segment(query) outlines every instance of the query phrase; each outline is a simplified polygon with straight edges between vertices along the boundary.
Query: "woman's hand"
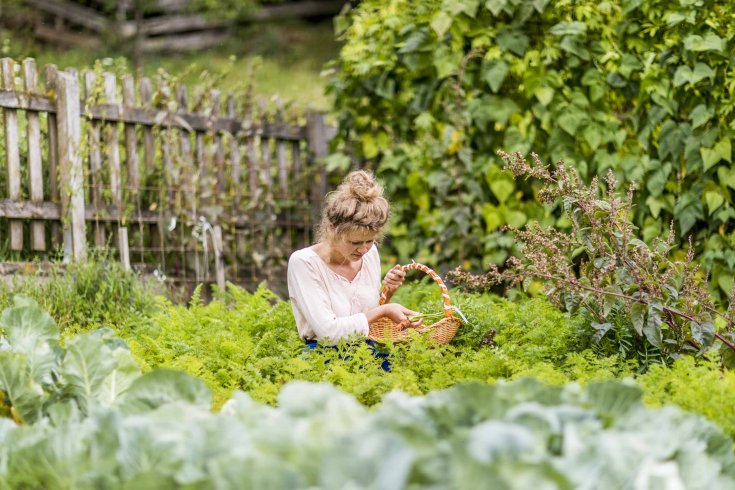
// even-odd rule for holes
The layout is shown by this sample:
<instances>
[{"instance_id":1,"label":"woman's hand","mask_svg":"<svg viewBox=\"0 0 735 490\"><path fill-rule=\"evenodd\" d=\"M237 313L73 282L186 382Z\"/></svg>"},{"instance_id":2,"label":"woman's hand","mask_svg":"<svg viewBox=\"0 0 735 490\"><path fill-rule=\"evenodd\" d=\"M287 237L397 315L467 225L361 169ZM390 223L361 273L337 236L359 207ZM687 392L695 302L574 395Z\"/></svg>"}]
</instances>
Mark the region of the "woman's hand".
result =
<instances>
[{"instance_id":1,"label":"woman's hand","mask_svg":"<svg viewBox=\"0 0 735 490\"><path fill-rule=\"evenodd\" d=\"M383 287L386 295L389 299L397 289L403 284L405 277L405 272L400 265L396 265L387 273L384 279L383 283Z\"/></svg>"},{"instance_id":2,"label":"woman's hand","mask_svg":"<svg viewBox=\"0 0 735 490\"><path fill-rule=\"evenodd\" d=\"M408 309L397 303L389 303L381 306L383 309L383 316L390 318L393 321L397 323L403 323L414 328L418 327L422 325L422 320L421 318L411 321L409 317L420 314L418 312Z\"/></svg>"}]
</instances>

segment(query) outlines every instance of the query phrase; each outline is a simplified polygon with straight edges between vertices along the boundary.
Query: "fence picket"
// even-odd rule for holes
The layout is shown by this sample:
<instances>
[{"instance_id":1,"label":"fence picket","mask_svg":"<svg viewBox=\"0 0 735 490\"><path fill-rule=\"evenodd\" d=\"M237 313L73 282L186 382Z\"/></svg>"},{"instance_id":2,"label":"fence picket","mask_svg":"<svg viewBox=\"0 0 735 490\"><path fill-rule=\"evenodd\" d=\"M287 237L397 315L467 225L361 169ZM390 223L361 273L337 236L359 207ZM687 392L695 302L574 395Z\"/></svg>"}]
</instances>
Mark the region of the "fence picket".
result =
<instances>
[{"instance_id":1,"label":"fence picket","mask_svg":"<svg viewBox=\"0 0 735 490\"><path fill-rule=\"evenodd\" d=\"M230 185L232 190L233 208L238 210L240 206L241 196L240 180L241 178L241 167L240 160L241 158L239 142L240 133L233 133L230 138L230 148L231 176L231 181ZM236 103L237 100L234 94L230 94L227 99L227 117L234 120L238 118L237 114Z\"/></svg>"},{"instance_id":2,"label":"fence picket","mask_svg":"<svg viewBox=\"0 0 735 490\"><path fill-rule=\"evenodd\" d=\"M55 112L47 112L48 158L49 192L51 202L60 203L59 193L58 170L58 145L57 116ZM44 71L46 94L55 94L56 90L56 79L58 71L55 65L51 64L45 66ZM51 222L51 244L59 244L63 240L61 223L58 221Z\"/></svg>"},{"instance_id":3,"label":"fence picket","mask_svg":"<svg viewBox=\"0 0 735 490\"><path fill-rule=\"evenodd\" d=\"M4 134L6 153L8 198L12 201L19 201L21 197L20 156L20 143L18 129L17 113L15 109L3 109ZM0 69L2 73L2 89L15 91L15 62L9 58L3 58L0 62ZM10 250L19 251L23 250L23 222L18 220L11 220L9 224Z\"/></svg>"},{"instance_id":4,"label":"fence picket","mask_svg":"<svg viewBox=\"0 0 735 490\"><path fill-rule=\"evenodd\" d=\"M114 207L117 211L119 217L117 229L117 234L120 258L125 270L130 270L130 265L126 210L123 204L123 195L122 176L119 141L119 127L116 121L106 122L104 136L110 174L110 185ZM117 80L115 74L105 72L104 77L104 90L106 103L119 106L117 102Z\"/></svg>"},{"instance_id":5,"label":"fence picket","mask_svg":"<svg viewBox=\"0 0 735 490\"><path fill-rule=\"evenodd\" d=\"M327 147L326 128L323 114L311 111L307 116L307 137L309 149L313 161L319 163L326 157L328 149ZM309 174L309 180L312 184L310 198L314 223L318 221L321 210L323 198L326 193L327 187L327 177L325 167L321 165L312 165Z\"/></svg>"},{"instance_id":6,"label":"fence picket","mask_svg":"<svg viewBox=\"0 0 735 490\"><path fill-rule=\"evenodd\" d=\"M166 260L163 243L164 225L162 221L162 203L158 194L154 195L155 189L149 179L154 173L156 149L156 140L151 126L144 125L142 128L143 140L143 164L140 168L140 176L144 190L150 193L143 196L143 201L149 203L149 211L157 211L159 218L153 228L156 232L151 232L150 237L150 245L154 252L158 252L159 262L155 270L166 269ZM140 100L143 107L153 111L153 86L151 80L146 77L142 77L139 83ZM145 251L141 251L142 256Z\"/></svg>"},{"instance_id":7,"label":"fence picket","mask_svg":"<svg viewBox=\"0 0 735 490\"><path fill-rule=\"evenodd\" d=\"M58 72L55 78L55 85L57 97L57 119L59 169L60 183L60 197L62 212L62 222L64 229L65 257L69 260L81 261L85 259L87 250L85 226L85 204L83 182L83 167L81 157L79 153L81 138L80 109L80 98L78 81L75 75L71 73Z\"/></svg>"},{"instance_id":8,"label":"fence picket","mask_svg":"<svg viewBox=\"0 0 735 490\"><path fill-rule=\"evenodd\" d=\"M127 166L127 189L136 201L140 190L140 180L137 138L135 124L127 123L124 130ZM124 75L121 80L122 84L123 105L124 109L135 107L135 86L133 77L130 75Z\"/></svg>"},{"instance_id":9,"label":"fence picket","mask_svg":"<svg viewBox=\"0 0 735 490\"><path fill-rule=\"evenodd\" d=\"M284 140L280 138L276 140L276 152L278 164L278 172L280 196L283 200L288 196L288 173L287 164L286 145ZM282 104L280 98L277 98L276 126L279 132L284 125Z\"/></svg>"},{"instance_id":10,"label":"fence picket","mask_svg":"<svg viewBox=\"0 0 735 490\"><path fill-rule=\"evenodd\" d=\"M179 145L177 157L177 167L181 175L182 187L180 191L183 195L181 200L182 204L182 208L190 208L192 213L196 213L196 200L194 197L196 194L196 174L192 162L190 132L185 129L179 129ZM188 105L187 88L182 85L177 88L177 99L178 111L184 113L188 111Z\"/></svg>"},{"instance_id":11,"label":"fence picket","mask_svg":"<svg viewBox=\"0 0 735 490\"><path fill-rule=\"evenodd\" d=\"M128 182L126 188L134 206L138 224L138 240L141 250L140 263L144 262L142 252L144 245L143 238L144 228L141 218L141 198L140 191L141 183L139 166L138 143L136 132L136 125L132 123L126 123L124 127L125 143L127 167L127 178ZM123 75L122 80L123 112L125 113L136 107L135 92L135 83L134 78L130 75ZM122 254L124 256L129 257L129 250ZM124 242L126 246L129 244L127 237Z\"/></svg>"},{"instance_id":12,"label":"fence picket","mask_svg":"<svg viewBox=\"0 0 735 490\"><path fill-rule=\"evenodd\" d=\"M107 245L106 240L106 232L104 223L100 221L100 214L103 208L102 201L100 197L100 193L103 181L101 173L102 167L100 129L100 122L93 119L87 123L87 140L89 155L89 175L90 197L94 213L94 234L96 247L102 249ZM84 72L85 96L87 103L92 104L95 102L96 73L90 70Z\"/></svg>"},{"instance_id":13,"label":"fence picket","mask_svg":"<svg viewBox=\"0 0 735 490\"><path fill-rule=\"evenodd\" d=\"M222 135L216 129L212 129L212 152L214 167L216 169L215 204L221 207L225 186L224 157L224 150L222 140ZM211 117L216 119L221 117L221 95L219 90L211 90Z\"/></svg>"},{"instance_id":14,"label":"fence picket","mask_svg":"<svg viewBox=\"0 0 735 490\"><path fill-rule=\"evenodd\" d=\"M41 136L39 114L33 111L27 111L27 120L28 161L30 182L30 197L32 202L39 204L43 202L44 197L43 172L41 152ZM38 77L35 60L30 59L23 60L24 89L29 95L37 92ZM31 222L31 248L36 251L42 251L46 249L45 222L38 220Z\"/></svg>"}]
</instances>

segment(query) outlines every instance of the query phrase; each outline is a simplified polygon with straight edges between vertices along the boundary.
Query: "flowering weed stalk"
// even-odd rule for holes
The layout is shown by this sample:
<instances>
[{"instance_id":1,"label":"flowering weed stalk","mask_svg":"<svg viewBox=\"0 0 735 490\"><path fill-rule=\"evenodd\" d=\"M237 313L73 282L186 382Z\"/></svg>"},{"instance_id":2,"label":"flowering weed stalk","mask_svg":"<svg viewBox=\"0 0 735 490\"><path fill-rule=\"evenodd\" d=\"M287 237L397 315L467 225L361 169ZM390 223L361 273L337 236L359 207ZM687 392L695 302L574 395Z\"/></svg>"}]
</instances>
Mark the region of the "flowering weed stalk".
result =
<instances>
[{"instance_id":1,"label":"flowering weed stalk","mask_svg":"<svg viewBox=\"0 0 735 490\"><path fill-rule=\"evenodd\" d=\"M635 186L630 185L623 199L616 194L617 182L612 170L608 171L603 186L595 177L589 185L584 184L575 169L559 161L554 168L544 165L536 154L532 154L533 163L529 163L521 154L497 151L515 177L535 178L543 183L537 198L544 203L561 205L571 224L569 231L541 227L538 223L529 223L522 229L507 227L516 236L521 257L510 256L503 271L493 264L485 275L476 275L457 269L446 276L455 284L467 290L487 290L496 285L522 286L526 289L533 280L541 282L547 295L554 303L570 312L581 310L590 315L594 331L592 342L599 343L611 330L620 329L636 339L645 352L656 351L665 363L687 353L702 353L712 347L716 338L733 351L733 307L722 313L716 309L708 292L706 275L695 261L691 238L686 256L676 261L672 257L674 231L672 223L667 237L654 239L650 246L637 237L631 219ZM735 303L731 294L730 305Z\"/></svg>"}]
</instances>

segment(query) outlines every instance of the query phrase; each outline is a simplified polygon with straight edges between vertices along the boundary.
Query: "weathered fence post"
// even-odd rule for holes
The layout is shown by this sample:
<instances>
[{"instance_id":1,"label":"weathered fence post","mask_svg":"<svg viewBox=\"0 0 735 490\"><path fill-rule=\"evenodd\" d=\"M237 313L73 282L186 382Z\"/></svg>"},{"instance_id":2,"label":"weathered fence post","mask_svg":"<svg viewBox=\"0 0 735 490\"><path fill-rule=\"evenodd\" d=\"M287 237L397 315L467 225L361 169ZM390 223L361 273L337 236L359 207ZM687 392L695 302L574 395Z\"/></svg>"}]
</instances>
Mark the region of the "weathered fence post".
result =
<instances>
[{"instance_id":1,"label":"weathered fence post","mask_svg":"<svg viewBox=\"0 0 735 490\"><path fill-rule=\"evenodd\" d=\"M27 118L28 161L30 182L30 196L33 203L43 203L43 174L41 150L41 136L39 114L36 112L28 111ZM24 88L29 95L35 94L37 90L37 71L35 61L29 58L23 61ZM45 238L45 226L42 220L32 222L31 230L31 249L37 251L46 249Z\"/></svg>"},{"instance_id":2,"label":"weathered fence post","mask_svg":"<svg viewBox=\"0 0 735 490\"><path fill-rule=\"evenodd\" d=\"M60 195L65 242L65 259L82 260L86 258L87 245L86 241L84 192L83 183L83 167L80 152L81 134L80 111L80 95L78 82L76 77L59 71L56 76L55 84L57 93L57 122L58 152L60 172Z\"/></svg>"},{"instance_id":3,"label":"weathered fence post","mask_svg":"<svg viewBox=\"0 0 735 490\"><path fill-rule=\"evenodd\" d=\"M213 241L215 257L215 265L216 281L217 285L221 290L225 291L225 269L223 240L222 227L218 224L213 226Z\"/></svg>"},{"instance_id":4,"label":"weathered fence post","mask_svg":"<svg viewBox=\"0 0 735 490\"><path fill-rule=\"evenodd\" d=\"M20 143L16 110L12 109L4 109L3 115L7 173L7 186L9 199L15 201L21 200L21 168L19 148ZM15 91L15 65L13 60L9 58L3 58L0 62L1 67L0 71L2 76L0 80L0 87L11 91ZM11 220L9 228L10 242L10 249L16 251L23 250L23 222L19 220Z\"/></svg>"},{"instance_id":5,"label":"weathered fence post","mask_svg":"<svg viewBox=\"0 0 735 490\"><path fill-rule=\"evenodd\" d=\"M327 190L327 173L323 161L328 151L326 129L323 113L315 111L311 111L307 113L307 132L308 148L310 153L311 159L310 165L312 169L311 174L312 178L310 200L312 204L313 222L318 224L320 216L322 203Z\"/></svg>"}]
</instances>

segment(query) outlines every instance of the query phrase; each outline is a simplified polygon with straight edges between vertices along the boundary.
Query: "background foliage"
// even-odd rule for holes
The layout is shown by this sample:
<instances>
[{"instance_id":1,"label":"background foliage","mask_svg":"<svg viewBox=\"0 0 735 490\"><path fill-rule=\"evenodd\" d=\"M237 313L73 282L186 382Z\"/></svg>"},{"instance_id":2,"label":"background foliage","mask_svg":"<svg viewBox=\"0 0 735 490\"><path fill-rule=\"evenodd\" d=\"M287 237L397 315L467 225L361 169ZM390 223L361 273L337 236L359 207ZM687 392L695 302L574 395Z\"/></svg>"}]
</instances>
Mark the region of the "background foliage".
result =
<instances>
[{"instance_id":1,"label":"background foliage","mask_svg":"<svg viewBox=\"0 0 735 490\"><path fill-rule=\"evenodd\" d=\"M391 244L398 257L452 265L462 260L475 269L502 262L513 249L513 241L499 230L506 224L519 227L532 220L564 227L567 223L534 202L535 185L513 181L494 156L496 149L538 153L544 161L565 159L586 179L612 168L619 182L639 182L634 221L647 241L664 233L673 218L680 239L693 234L698 256L710 270L715 293L730 293L735 265L732 150L734 93L735 5L709 0L600 1L432 0L421 2L367 0L340 19L344 45L330 81L344 140L354 153L374 162L395 203L395 217Z\"/></svg>"}]
</instances>

